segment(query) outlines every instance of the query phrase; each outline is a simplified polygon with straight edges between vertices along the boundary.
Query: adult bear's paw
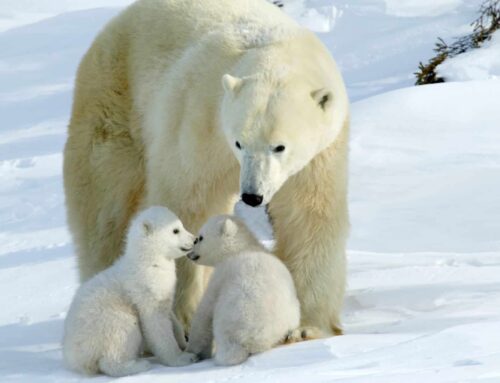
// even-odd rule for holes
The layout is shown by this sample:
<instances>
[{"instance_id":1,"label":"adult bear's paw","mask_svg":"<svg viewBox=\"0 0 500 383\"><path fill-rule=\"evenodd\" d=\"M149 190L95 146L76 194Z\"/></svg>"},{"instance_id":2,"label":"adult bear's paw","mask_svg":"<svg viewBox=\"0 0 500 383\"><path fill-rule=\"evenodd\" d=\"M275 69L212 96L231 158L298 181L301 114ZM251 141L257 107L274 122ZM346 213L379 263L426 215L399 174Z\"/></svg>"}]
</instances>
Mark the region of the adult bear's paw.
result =
<instances>
[{"instance_id":1,"label":"adult bear's paw","mask_svg":"<svg viewBox=\"0 0 500 383\"><path fill-rule=\"evenodd\" d=\"M172 366L178 366L176 367L184 366L197 362L200 358L195 354L187 352L182 352L178 357Z\"/></svg>"},{"instance_id":2,"label":"adult bear's paw","mask_svg":"<svg viewBox=\"0 0 500 383\"><path fill-rule=\"evenodd\" d=\"M329 335L324 332L317 327L307 326L301 326L296 329L289 331L284 341L285 344L300 342L310 340L324 338Z\"/></svg>"}]
</instances>

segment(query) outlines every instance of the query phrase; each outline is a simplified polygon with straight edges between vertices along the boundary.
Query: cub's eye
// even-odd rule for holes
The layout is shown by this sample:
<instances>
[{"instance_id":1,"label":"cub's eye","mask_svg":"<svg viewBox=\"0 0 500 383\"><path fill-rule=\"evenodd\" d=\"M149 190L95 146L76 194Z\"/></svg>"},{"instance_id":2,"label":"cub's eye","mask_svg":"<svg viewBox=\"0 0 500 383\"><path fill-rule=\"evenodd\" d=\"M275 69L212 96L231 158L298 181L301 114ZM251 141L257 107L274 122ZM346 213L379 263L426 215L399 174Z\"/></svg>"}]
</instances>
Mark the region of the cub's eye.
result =
<instances>
[{"instance_id":1,"label":"cub's eye","mask_svg":"<svg viewBox=\"0 0 500 383\"><path fill-rule=\"evenodd\" d=\"M273 149L274 154L275 153L279 153L285 151L285 146L281 145L277 146Z\"/></svg>"},{"instance_id":2,"label":"cub's eye","mask_svg":"<svg viewBox=\"0 0 500 383\"><path fill-rule=\"evenodd\" d=\"M235 145L240 151L242 147L241 146L239 142L237 141L236 140Z\"/></svg>"},{"instance_id":3,"label":"cub's eye","mask_svg":"<svg viewBox=\"0 0 500 383\"><path fill-rule=\"evenodd\" d=\"M173 234L179 234L179 228L178 230L177 228L173 230Z\"/></svg>"},{"instance_id":4,"label":"cub's eye","mask_svg":"<svg viewBox=\"0 0 500 383\"><path fill-rule=\"evenodd\" d=\"M199 239L199 242L203 241L203 237L201 234L198 239Z\"/></svg>"}]
</instances>

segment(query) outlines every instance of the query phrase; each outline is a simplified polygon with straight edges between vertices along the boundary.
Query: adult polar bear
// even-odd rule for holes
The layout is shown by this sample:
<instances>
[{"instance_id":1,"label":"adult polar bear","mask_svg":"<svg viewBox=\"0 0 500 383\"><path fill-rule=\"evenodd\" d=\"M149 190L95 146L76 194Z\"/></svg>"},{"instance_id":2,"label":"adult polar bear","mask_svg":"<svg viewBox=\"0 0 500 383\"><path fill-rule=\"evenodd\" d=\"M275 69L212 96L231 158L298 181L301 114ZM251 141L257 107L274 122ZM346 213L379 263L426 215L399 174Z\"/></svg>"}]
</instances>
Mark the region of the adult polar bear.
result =
<instances>
[{"instance_id":1,"label":"adult polar bear","mask_svg":"<svg viewBox=\"0 0 500 383\"><path fill-rule=\"evenodd\" d=\"M64 177L69 223L77 249L81 279L85 280L112 263L122 250L124 234L132 214L140 208L152 205L166 205L179 217L189 231L196 232L210 216L230 212L239 194L248 205L268 204L276 239L276 253L292 272L301 304L302 326L319 328L328 334L341 332L339 316L345 289L345 244L348 230L347 181L348 101L341 76L327 50L312 33L301 28L276 7L262 0L139 0L113 19L98 36L80 64L64 160ZM179 317L187 326L203 291L205 280L202 269L185 261L179 261L176 310Z\"/></svg>"}]
</instances>

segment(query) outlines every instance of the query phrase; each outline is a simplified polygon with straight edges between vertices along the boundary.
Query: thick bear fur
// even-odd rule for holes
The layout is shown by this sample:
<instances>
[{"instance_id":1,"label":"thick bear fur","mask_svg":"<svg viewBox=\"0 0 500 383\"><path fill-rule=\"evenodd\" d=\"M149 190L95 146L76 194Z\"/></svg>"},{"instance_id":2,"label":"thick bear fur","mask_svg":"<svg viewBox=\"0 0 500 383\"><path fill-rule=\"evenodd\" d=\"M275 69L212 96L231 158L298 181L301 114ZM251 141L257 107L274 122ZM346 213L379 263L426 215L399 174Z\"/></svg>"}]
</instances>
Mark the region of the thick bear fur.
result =
<instances>
[{"instance_id":1,"label":"thick bear fur","mask_svg":"<svg viewBox=\"0 0 500 383\"><path fill-rule=\"evenodd\" d=\"M265 351L280 343L284 342L288 335L298 328L300 321L300 306L292 277L284 264L258 242L242 221L234 217L222 215L211 218L202 228L197 242L188 257L198 264L215 268L206 291L194 316L187 351L195 354L202 358L211 358L213 340L216 347L215 362L221 365L232 365L241 363L247 359L249 355Z\"/></svg>"},{"instance_id":2,"label":"thick bear fur","mask_svg":"<svg viewBox=\"0 0 500 383\"><path fill-rule=\"evenodd\" d=\"M121 254L123 238L130 219L138 209L153 205L167 205L184 223L189 231L196 232L208 218L214 215L231 213L240 193L260 193L271 217L276 239L276 254L285 264L293 276L301 305L302 326L315 326L326 334L341 333L340 315L345 289L346 269L345 246L348 233L347 186L348 102L342 78L330 54L314 34L300 27L277 7L262 0L139 0L111 21L98 36L81 62L77 76L73 107L64 159L64 180L69 224L77 249L81 280L85 281L111 264ZM178 261L178 279L175 312L186 327L202 295L207 277L204 269L183 259ZM278 145L287 148L278 153Z\"/></svg>"},{"instance_id":3,"label":"thick bear fur","mask_svg":"<svg viewBox=\"0 0 500 383\"><path fill-rule=\"evenodd\" d=\"M193 247L195 237L185 230L178 218L167 209L162 207L151 207L138 215L133 221L128 235L125 253L113 265L82 284L76 293L66 318L63 345L63 354L66 365L73 370L87 374L94 374L101 372L111 376L123 376L138 373L149 369L149 361L137 359L145 346L164 364L171 366L182 366L196 361L197 357L193 354L181 351L186 347L183 328L173 312L173 307L176 279L174 260L187 254Z\"/></svg>"}]
</instances>

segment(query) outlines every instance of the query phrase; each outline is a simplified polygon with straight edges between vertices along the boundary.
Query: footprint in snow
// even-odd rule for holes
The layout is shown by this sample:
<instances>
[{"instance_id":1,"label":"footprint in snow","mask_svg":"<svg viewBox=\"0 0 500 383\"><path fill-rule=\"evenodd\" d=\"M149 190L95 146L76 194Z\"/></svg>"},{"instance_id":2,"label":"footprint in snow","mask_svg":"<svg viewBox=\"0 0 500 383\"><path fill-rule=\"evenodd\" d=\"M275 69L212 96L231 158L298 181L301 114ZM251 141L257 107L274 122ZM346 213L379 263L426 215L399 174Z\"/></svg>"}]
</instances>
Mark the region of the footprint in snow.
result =
<instances>
[{"instance_id":1,"label":"footprint in snow","mask_svg":"<svg viewBox=\"0 0 500 383\"><path fill-rule=\"evenodd\" d=\"M453 365L455 367L472 366L481 365L482 363L478 361L471 359L462 359L464 360L459 360L454 362Z\"/></svg>"}]
</instances>

